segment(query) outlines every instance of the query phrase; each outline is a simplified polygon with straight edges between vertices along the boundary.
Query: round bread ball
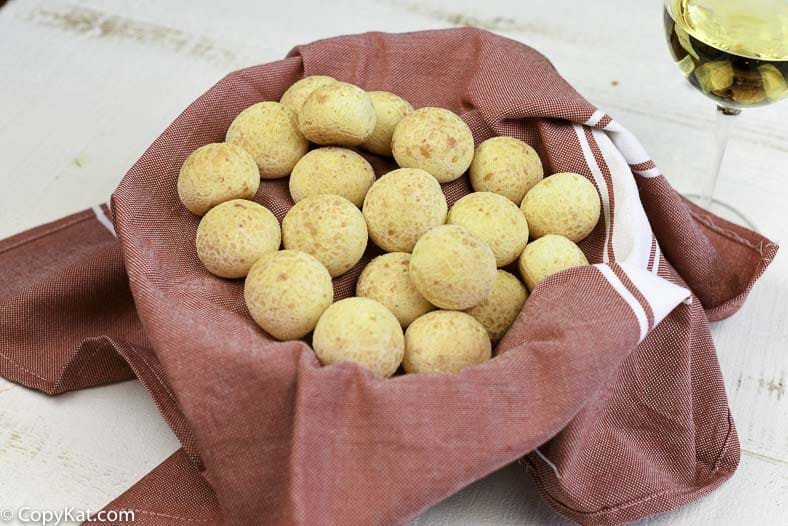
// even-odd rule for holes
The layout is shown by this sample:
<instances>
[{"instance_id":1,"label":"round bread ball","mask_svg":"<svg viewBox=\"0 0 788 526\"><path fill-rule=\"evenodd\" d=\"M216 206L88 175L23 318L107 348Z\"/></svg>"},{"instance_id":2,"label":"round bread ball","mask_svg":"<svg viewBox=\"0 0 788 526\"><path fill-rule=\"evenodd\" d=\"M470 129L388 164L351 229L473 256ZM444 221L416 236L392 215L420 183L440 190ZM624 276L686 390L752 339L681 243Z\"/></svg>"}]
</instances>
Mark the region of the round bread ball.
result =
<instances>
[{"instance_id":1,"label":"round bread ball","mask_svg":"<svg viewBox=\"0 0 788 526\"><path fill-rule=\"evenodd\" d=\"M420 238L414 247L409 266L410 275L418 291L431 303L442 309L457 310L464 310L479 304L491 294L496 277L496 266L495 257L489 245L459 225L443 225L431 229Z\"/></svg>"},{"instance_id":2,"label":"round bread ball","mask_svg":"<svg viewBox=\"0 0 788 526\"><path fill-rule=\"evenodd\" d=\"M181 167L177 183L177 189L180 200L190 212L201 216L218 204L234 199L251 199L256 193L260 183L260 179L257 166L253 158L244 150L236 145L224 143L213 143L200 147L189 155Z\"/></svg>"},{"instance_id":3,"label":"round bread ball","mask_svg":"<svg viewBox=\"0 0 788 526\"><path fill-rule=\"evenodd\" d=\"M337 81L317 88L307 97L298 116L299 128L304 137L317 144L326 145L352 146L362 144L370 137L376 125L376 114L369 95L362 89L354 85Z\"/></svg>"},{"instance_id":4,"label":"round bread ball","mask_svg":"<svg viewBox=\"0 0 788 526\"><path fill-rule=\"evenodd\" d=\"M576 243L588 236L597 224L600 214L600 199L594 184L581 175L574 173L559 173L548 177L533 187L526 195L521 205L530 229L531 237L538 238L550 234L561 235Z\"/></svg>"},{"instance_id":5,"label":"round bread ball","mask_svg":"<svg viewBox=\"0 0 788 526\"><path fill-rule=\"evenodd\" d=\"M332 277L339 276L354 266L362 257L367 245L368 236L366 223L359 209L345 198L335 195L319 195L302 199L292 207L285 217L282 224L282 236L285 249L298 250L312 255L326 267Z\"/></svg>"},{"instance_id":6,"label":"round bread ball","mask_svg":"<svg viewBox=\"0 0 788 526\"><path fill-rule=\"evenodd\" d=\"M368 93L376 113L376 125L371 135L362 146L367 150L375 154L392 157L391 142L393 133L396 126L403 117L414 110L413 106L402 98L392 93L383 91L372 91Z\"/></svg>"},{"instance_id":7,"label":"round bread ball","mask_svg":"<svg viewBox=\"0 0 788 526\"><path fill-rule=\"evenodd\" d=\"M504 196L519 206L528 191L544 178L543 166L538 154L531 146L524 142L511 137L494 137L481 143L476 149L470 168L470 178L473 189L478 192L491 192Z\"/></svg>"},{"instance_id":8,"label":"round bread ball","mask_svg":"<svg viewBox=\"0 0 788 526\"><path fill-rule=\"evenodd\" d=\"M533 291L539 282L551 275L570 268L582 266L589 264L583 252L575 243L563 236L548 234L528 244L521 255L518 264L519 270L529 291Z\"/></svg>"},{"instance_id":9,"label":"round bread ball","mask_svg":"<svg viewBox=\"0 0 788 526\"><path fill-rule=\"evenodd\" d=\"M240 199L235 199L218 205L205 214L198 225L196 240L197 256L209 272L224 278L237 278L244 277L255 262L264 255L279 250L281 238L280 226L274 215L266 208L254 202Z\"/></svg>"},{"instance_id":10,"label":"round bread ball","mask_svg":"<svg viewBox=\"0 0 788 526\"><path fill-rule=\"evenodd\" d=\"M435 309L421 294L416 288L409 274L410 254L402 252L394 252L379 256L367 264L358 279L356 289L356 295L373 299L381 303L393 313L403 328L407 327L413 320L426 313Z\"/></svg>"},{"instance_id":11,"label":"round bread ball","mask_svg":"<svg viewBox=\"0 0 788 526\"><path fill-rule=\"evenodd\" d=\"M233 121L227 131L226 142L240 146L247 151L255 160L259 169L259 174L262 179L274 179L287 176L298 161L308 151L308 140L298 131L296 112L278 102L261 102L244 109Z\"/></svg>"},{"instance_id":12,"label":"round bread ball","mask_svg":"<svg viewBox=\"0 0 788 526\"><path fill-rule=\"evenodd\" d=\"M397 169L384 175L374 183L366 195L363 206L363 214L366 220L372 241L383 250L390 252L411 252L416 242L429 228L444 224L448 208L447 202L439 184L428 172L418 169Z\"/></svg>"},{"instance_id":13,"label":"round bread ball","mask_svg":"<svg viewBox=\"0 0 788 526\"><path fill-rule=\"evenodd\" d=\"M293 169L289 182L290 193L295 203L305 198L317 195L330 194L342 196L358 207L362 206L365 195L375 180L375 174L371 165L360 155L352 150L336 147L323 147L311 151L299 160Z\"/></svg>"},{"instance_id":14,"label":"round bread ball","mask_svg":"<svg viewBox=\"0 0 788 526\"><path fill-rule=\"evenodd\" d=\"M337 81L333 77L321 75L311 75L303 78L297 81L287 89L280 99L280 103L290 108L297 114L300 112L304 103L310 94L318 88Z\"/></svg>"},{"instance_id":15,"label":"round bread ball","mask_svg":"<svg viewBox=\"0 0 788 526\"><path fill-rule=\"evenodd\" d=\"M479 304L465 311L472 316L484 327L492 341L497 341L501 339L520 313L528 296L525 286L513 275L503 270L498 270L494 286L491 294Z\"/></svg>"},{"instance_id":16,"label":"round bread ball","mask_svg":"<svg viewBox=\"0 0 788 526\"><path fill-rule=\"evenodd\" d=\"M497 266L502 267L511 263L517 259L527 243L529 235L529 228L523 213L519 207L503 196L489 192L476 192L467 195L455 203L450 210L447 217L447 224L459 225L467 229L470 233L489 244L495 256Z\"/></svg>"},{"instance_id":17,"label":"round bread ball","mask_svg":"<svg viewBox=\"0 0 788 526\"><path fill-rule=\"evenodd\" d=\"M303 252L291 250L284 250L267 254L258 260L248 273L244 287L244 300L251 315L257 324L274 337L280 340L299 339L312 331L323 313L333 302L333 286L331 277L325 267L313 257Z\"/></svg>"},{"instance_id":18,"label":"round bread ball","mask_svg":"<svg viewBox=\"0 0 788 526\"><path fill-rule=\"evenodd\" d=\"M373 372L386 377L391 376L397 369L402 361L404 352L404 337L402 329L395 316L379 302L368 298L351 297L337 302L328 308L318 322L313 335L313 348L320 362L325 366L345 361L353 362Z\"/></svg>"},{"instance_id":19,"label":"round bread ball","mask_svg":"<svg viewBox=\"0 0 788 526\"><path fill-rule=\"evenodd\" d=\"M425 107L413 111L400 120L393 133L391 145L393 155L398 165L404 168L419 168L428 172L441 183L450 182L460 177L470 166L474 152L474 141L470 128L461 118L447 109L431 107Z\"/></svg>"},{"instance_id":20,"label":"round bread ball","mask_svg":"<svg viewBox=\"0 0 788 526\"><path fill-rule=\"evenodd\" d=\"M442 372L447 373L456 373L466 367L481 364L491 358L491 342L484 327L471 316L463 312L439 310L424 315L414 321L408 328L405 334L405 353L403 361L403 368L408 373Z\"/></svg>"}]
</instances>

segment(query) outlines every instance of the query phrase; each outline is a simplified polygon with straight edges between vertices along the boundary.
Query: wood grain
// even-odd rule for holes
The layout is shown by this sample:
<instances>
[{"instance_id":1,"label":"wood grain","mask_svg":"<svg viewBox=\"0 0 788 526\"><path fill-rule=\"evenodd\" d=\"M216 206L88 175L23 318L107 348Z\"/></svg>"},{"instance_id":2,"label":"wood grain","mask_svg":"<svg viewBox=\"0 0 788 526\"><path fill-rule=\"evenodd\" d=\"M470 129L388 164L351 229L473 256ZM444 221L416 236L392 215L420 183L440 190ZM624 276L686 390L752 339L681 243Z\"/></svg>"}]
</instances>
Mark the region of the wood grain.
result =
<instances>
[{"instance_id":1,"label":"wood grain","mask_svg":"<svg viewBox=\"0 0 788 526\"><path fill-rule=\"evenodd\" d=\"M1 167L0 238L105 201L129 166L186 105L232 69L279 59L294 45L337 34L376 30L395 32L473 24L525 42L546 54L578 91L634 131L676 187L690 192L708 163L709 127L714 120L713 104L687 86L669 56L663 38L660 0L636 4L625 0L547 3L467 0L390 1L334 0L268 4L252 0L232 2L76 0L70 3L31 0L10 2L0 10L0 101L4 101L0 121ZM51 399L0 380L0 475L0 506L34 505L54 509L66 505L99 509L177 448L177 443L138 382L128 382ZM641 524L776 524L783 523L788 487L788 323L788 256L780 253L739 314L712 327L744 452L739 473L714 494L677 512L647 520ZM739 205L771 239L788 239L788 167L788 103L775 106L747 111L739 119L724 163L718 196ZM540 501L516 464L491 475L425 513L413 524L565 524Z\"/></svg>"}]
</instances>

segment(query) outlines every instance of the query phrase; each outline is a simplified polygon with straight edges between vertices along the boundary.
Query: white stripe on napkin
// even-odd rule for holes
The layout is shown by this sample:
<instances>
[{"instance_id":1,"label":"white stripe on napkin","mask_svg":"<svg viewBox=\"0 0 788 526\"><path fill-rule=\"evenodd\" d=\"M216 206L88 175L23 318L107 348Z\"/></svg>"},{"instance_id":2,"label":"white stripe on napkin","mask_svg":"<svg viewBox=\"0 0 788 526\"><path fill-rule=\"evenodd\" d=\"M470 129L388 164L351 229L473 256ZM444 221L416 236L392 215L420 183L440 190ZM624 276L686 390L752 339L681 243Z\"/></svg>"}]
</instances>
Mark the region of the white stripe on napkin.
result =
<instances>
[{"instance_id":1,"label":"white stripe on napkin","mask_svg":"<svg viewBox=\"0 0 788 526\"><path fill-rule=\"evenodd\" d=\"M632 170L638 175L647 178L651 178L658 177L662 175L661 171L655 167L645 170Z\"/></svg>"},{"instance_id":2,"label":"white stripe on napkin","mask_svg":"<svg viewBox=\"0 0 788 526\"><path fill-rule=\"evenodd\" d=\"M578 138L586 163L590 170L600 194L603 215L605 223L605 239L603 249L603 262L606 263L610 260L608 249L611 230L610 199L608 193L607 185L603 175L598 165L585 135L584 128L578 125L573 125L574 129Z\"/></svg>"},{"instance_id":3,"label":"white stripe on napkin","mask_svg":"<svg viewBox=\"0 0 788 526\"><path fill-rule=\"evenodd\" d=\"M633 172L645 177L656 177L661 175L657 168L635 171L629 166L651 162L650 158L635 137L618 123L612 121L602 129L591 129L591 138L599 149L604 165L597 163L583 127L576 124L574 128L587 165L599 190L606 227L606 236L603 255L603 263L594 265L630 307L638 322L641 342L650 330L646 309L650 308L653 314L655 327L678 305L692 301L690 291L658 276L661 251L642 205ZM612 246L613 257L631 283L644 299L644 304L629 290L609 266L608 243ZM606 184L602 171L603 166L610 173L611 187ZM597 114L606 115L599 110L588 122L593 121ZM613 205L611 225L611 197Z\"/></svg>"},{"instance_id":4,"label":"white stripe on napkin","mask_svg":"<svg viewBox=\"0 0 788 526\"><path fill-rule=\"evenodd\" d=\"M649 222L640 200L638 189L629 166L627 162L611 140L606 132L598 129L592 129L592 136L601 153L605 164L611 175L614 207L613 213L612 238L613 250L618 263L626 262L642 268L647 268L651 249L653 235Z\"/></svg>"},{"instance_id":5,"label":"white stripe on napkin","mask_svg":"<svg viewBox=\"0 0 788 526\"><path fill-rule=\"evenodd\" d=\"M608 133L610 138L629 165L645 163L652 159L635 136L625 128L615 121L611 121L604 129Z\"/></svg>"},{"instance_id":6,"label":"white stripe on napkin","mask_svg":"<svg viewBox=\"0 0 788 526\"><path fill-rule=\"evenodd\" d=\"M596 110L592 115L584 124L588 126L596 126L600 121L606 114L600 110Z\"/></svg>"},{"instance_id":7,"label":"white stripe on napkin","mask_svg":"<svg viewBox=\"0 0 788 526\"><path fill-rule=\"evenodd\" d=\"M660 256L661 251L659 245L658 240L657 242L655 238L655 247L654 258L650 270L654 274L658 274L659 270Z\"/></svg>"},{"instance_id":8,"label":"white stripe on napkin","mask_svg":"<svg viewBox=\"0 0 788 526\"><path fill-rule=\"evenodd\" d=\"M541 459L552 469L555 474L557 479L561 479L560 474L556 465L552 462L537 448L534 451L538 456Z\"/></svg>"},{"instance_id":9,"label":"white stripe on napkin","mask_svg":"<svg viewBox=\"0 0 788 526\"><path fill-rule=\"evenodd\" d=\"M92 207L92 209L97 219L113 236L117 237L116 232L112 223L109 219L105 214L100 204Z\"/></svg>"},{"instance_id":10,"label":"white stripe on napkin","mask_svg":"<svg viewBox=\"0 0 788 526\"><path fill-rule=\"evenodd\" d=\"M654 319L654 326L660 323L676 306L690 298L691 294L689 290L668 281L658 276L646 269L621 262L619 266L648 303L652 311Z\"/></svg>"},{"instance_id":11,"label":"white stripe on napkin","mask_svg":"<svg viewBox=\"0 0 788 526\"><path fill-rule=\"evenodd\" d=\"M608 265L604 264L598 264L594 265L607 280L615 291L621 296L630 307L638 321L640 333L639 342L643 340L647 334L649 329L648 320L647 316L643 307L637 299L625 286Z\"/></svg>"}]
</instances>

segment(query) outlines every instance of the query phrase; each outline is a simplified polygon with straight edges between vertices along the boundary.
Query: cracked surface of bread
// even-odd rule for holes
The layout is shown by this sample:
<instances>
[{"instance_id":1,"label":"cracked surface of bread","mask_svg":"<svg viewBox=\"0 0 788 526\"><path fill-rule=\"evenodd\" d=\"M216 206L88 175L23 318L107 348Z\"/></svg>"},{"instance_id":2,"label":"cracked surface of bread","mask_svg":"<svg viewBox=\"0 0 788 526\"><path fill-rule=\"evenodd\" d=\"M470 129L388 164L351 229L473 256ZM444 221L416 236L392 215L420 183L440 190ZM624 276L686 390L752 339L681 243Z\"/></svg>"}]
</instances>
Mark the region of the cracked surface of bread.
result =
<instances>
[{"instance_id":1,"label":"cracked surface of bread","mask_svg":"<svg viewBox=\"0 0 788 526\"><path fill-rule=\"evenodd\" d=\"M324 365L329 365L347 361L353 362L371 371L386 377L393 375L402 361L404 353L404 337L402 329L395 316L381 303L368 298L351 297L337 302L330 306L321 317L316 326L313 337L313 348L320 362Z\"/></svg>"},{"instance_id":2,"label":"cracked surface of bread","mask_svg":"<svg viewBox=\"0 0 788 526\"><path fill-rule=\"evenodd\" d=\"M321 75L313 75L302 78L291 85L285 92L280 99L280 103L288 107L298 114L301 110L304 103L310 94L318 88L337 81L333 77Z\"/></svg>"},{"instance_id":3,"label":"cracked surface of bread","mask_svg":"<svg viewBox=\"0 0 788 526\"><path fill-rule=\"evenodd\" d=\"M583 252L575 243L563 236L549 234L529 243L524 250L519 259L518 266L521 275L529 291L533 291L541 281L553 274L571 268L589 264Z\"/></svg>"},{"instance_id":4,"label":"cracked surface of bread","mask_svg":"<svg viewBox=\"0 0 788 526\"><path fill-rule=\"evenodd\" d=\"M261 102L244 109L233 121L226 132L226 142L240 146L250 154L258 165L260 178L265 179L274 179L288 176L298 160L308 151L308 142L298 129L296 115L293 110L277 102Z\"/></svg>"},{"instance_id":5,"label":"cracked surface of bread","mask_svg":"<svg viewBox=\"0 0 788 526\"><path fill-rule=\"evenodd\" d=\"M486 329L491 341L497 341L501 339L520 313L528 296L526 289L519 279L510 273L499 269L496 278L492 293L479 304L465 311L476 319Z\"/></svg>"},{"instance_id":6,"label":"cracked surface of bread","mask_svg":"<svg viewBox=\"0 0 788 526\"><path fill-rule=\"evenodd\" d=\"M359 154L349 149L338 147L323 147L312 150L299 160L292 171L289 182L289 188L291 196L296 203L307 197L326 194L332 194L344 197L360 208L367 192L375 180L375 174L371 165Z\"/></svg>"},{"instance_id":7,"label":"cracked surface of bread","mask_svg":"<svg viewBox=\"0 0 788 526\"><path fill-rule=\"evenodd\" d=\"M533 187L526 195L521 206L529 226L532 238L538 238L550 234L561 235L574 242L578 242L590 234L599 220L601 207L599 195L594 184L580 174L568 172L551 175Z\"/></svg>"},{"instance_id":8,"label":"cracked surface of bread","mask_svg":"<svg viewBox=\"0 0 788 526\"><path fill-rule=\"evenodd\" d=\"M289 340L301 338L313 330L320 317L333 302L333 284L327 269L315 258L303 252L292 250L284 250L267 254L258 260L249 272L244 285L244 299L251 316L260 327L279 340Z\"/></svg>"},{"instance_id":9,"label":"cracked surface of bread","mask_svg":"<svg viewBox=\"0 0 788 526\"><path fill-rule=\"evenodd\" d=\"M391 141L395 127L403 117L415 109L409 102L393 93L382 91L370 91L369 95L376 113L376 125L371 135L362 146L367 150L375 154L390 157L392 156Z\"/></svg>"},{"instance_id":10,"label":"cracked surface of bread","mask_svg":"<svg viewBox=\"0 0 788 526\"><path fill-rule=\"evenodd\" d=\"M542 180L544 175L543 166L538 154L529 144L512 137L505 137L501 136L488 139L481 143L476 149L470 168L470 180L475 192L492 192L506 197L519 206L527 192L535 185Z\"/></svg>"},{"instance_id":11,"label":"cracked surface of bread","mask_svg":"<svg viewBox=\"0 0 788 526\"><path fill-rule=\"evenodd\" d=\"M379 256L367 264L358 279L356 289L357 296L370 298L378 301L388 308L395 316L404 328L421 315L436 308L424 298L415 286L410 276L409 271L410 254L402 252L394 252Z\"/></svg>"},{"instance_id":12,"label":"cracked surface of bread","mask_svg":"<svg viewBox=\"0 0 788 526\"><path fill-rule=\"evenodd\" d=\"M177 189L180 200L189 211L201 216L218 204L234 199L251 199L257 192L260 182L258 169L253 157L239 146L226 143L212 143L199 148L187 157L180 170L177 182Z\"/></svg>"},{"instance_id":13,"label":"cracked surface of bread","mask_svg":"<svg viewBox=\"0 0 788 526\"><path fill-rule=\"evenodd\" d=\"M480 364L491 358L491 342L484 327L470 315L463 312L439 310L424 315L414 321L408 328L405 334L405 353L403 361L403 367L407 373L441 372L446 373L456 373L467 367Z\"/></svg>"},{"instance_id":14,"label":"cracked surface of bread","mask_svg":"<svg viewBox=\"0 0 788 526\"><path fill-rule=\"evenodd\" d=\"M528 242L529 232L528 225L524 215L519 207L503 196L489 192L475 192L467 195L456 202L448 212L447 224L456 224L464 227L472 234L489 244L495 256L498 268L505 266L516 260Z\"/></svg>"},{"instance_id":15,"label":"cracked surface of bread","mask_svg":"<svg viewBox=\"0 0 788 526\"><path fill-rule=\"evenodd\" d=\"M376 125L376 114L369 95L362 89L354 85L337 81L317 88L306 99L298 115L298 125L301 132L309 141L321 145L353 146L362 144L370 137Z\"/></svg>"},{"instance_id":16,"label":"cracked surface of bread","mask_svg":"<svg viewBox=\"0 0 788 526\"><path fill-rule=\"evenodd\" d=\"M368 226L370 237L377 246L388 252L411 252L416 242L429 228L444 224L448 209L446 199L439 184L430 174L423 170L403 168L392 171L384 175L373 184L365 198L362 211Z\"/></svg>"},{"instance_id":17,"label":"cracked surface of bread","mask_svg":"<svg viewBox=\"0 0 788 526\"><path fill-rule=\"evenodd\" d=\"M256 261L265 254L279 250L281 233L279 224L272 212L257 203L241 199L235 199L216 206L203 216L198 226L196 237L197 255L207 270L216 275L227 278L238 278L246 276L249 270Z\"/></svg>"},{"instance_id":18,"label":"cracked surface of bread","mask_svg":"<svg viewBox=\"0 0 788 526\"><path fill-rule=\"evenodd\" d=\"M460 177L470 166L474 153L474 140L470 128L459 116L444 108L426 107L413 111L400 120L393 133L391 146L393 155L399 166L406 168L419 168L428 172L441 183L450 182Z\"/></svg>"},{"instance_id":19,"label":"cracked surface of bread","mask_svg":"<svg viewBox=\"0 0 788 526\"><path fill-rule=\"evenodd\" d=\"M368 235L366 223L359 209L345 198L335 195L319 195L303 199L291 208L282 222L282 241L285 249L299 250L313 256L327 268L332 277L339 276L354 266L362 257L367 245Z\"/></svg>"},{"instance_id":20,"label":"cracked surface of bread","mask_svg":"<svg viewBox=\"0 0 788 526\"><path fill-rule=\"evenodd\" d=\"M427 231L416 243L410 260L409 271L416 288L432 304L443 309L464 310L479 304L491 293L495 281L497 268L494 255L488 244L458 225L442 225Z\"/></svg>"}]
</instances>

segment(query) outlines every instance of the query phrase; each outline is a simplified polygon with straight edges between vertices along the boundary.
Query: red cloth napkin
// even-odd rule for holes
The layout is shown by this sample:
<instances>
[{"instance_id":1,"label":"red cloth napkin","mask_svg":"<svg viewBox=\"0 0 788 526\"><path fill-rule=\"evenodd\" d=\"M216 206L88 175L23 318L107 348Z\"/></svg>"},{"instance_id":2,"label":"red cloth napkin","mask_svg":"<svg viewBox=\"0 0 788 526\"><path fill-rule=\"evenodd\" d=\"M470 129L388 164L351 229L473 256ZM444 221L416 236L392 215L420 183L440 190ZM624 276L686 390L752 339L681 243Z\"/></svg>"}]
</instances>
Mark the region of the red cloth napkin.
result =
<instances>
[{"instance_id":1,"label":"red cloth napkin","mask_svg":"<svg viewBox=\"0 0 788 526\"><path fill-rule=\"evenodd\" d=\"M726 222L682 200L629 132L574 91L543 56L525 45L479 30L467 28L404 34L374 33L333 38L297 48L284 60L231 73L186 109L129 171L113 196L112 217L118 240L103 206L0 242L0 375L51 394L137 376L145 384L184 447L107 508L137 510L137 524L182 524L184 520L212 524L400 524L468 484L523 456L545 499L561 513L583 524L617 524L673 509L711 491L734 473L740 452L707 322L735 313L776 252L776 246L758 234ZM518 137L538 148L547 172L574 171L589 177L602 196L603 218L581 246L594 265L562 272L539 285L490 362L453 375L431 374L380 378L350 363L321 368L307 342L275 342L256 326L243 305L242 282L213 277L200 265L193 245L198 219L180 206L174 184L185 156L201 145L222 140L229 123L243 108L262 100L277 100L294 80L313 74L330 75L370 90L391 90L418 106L442 106L457 112L471 127L476 143L498 134ZM291 205L286 180L264 181L255 199L282 218ZM366 259L335 282L335 300L350 295ZM450 204L470 190L466 177L443 186ZM367 155L379 175L394 167L390 160Z\"/></svg>"}]
</instances>

